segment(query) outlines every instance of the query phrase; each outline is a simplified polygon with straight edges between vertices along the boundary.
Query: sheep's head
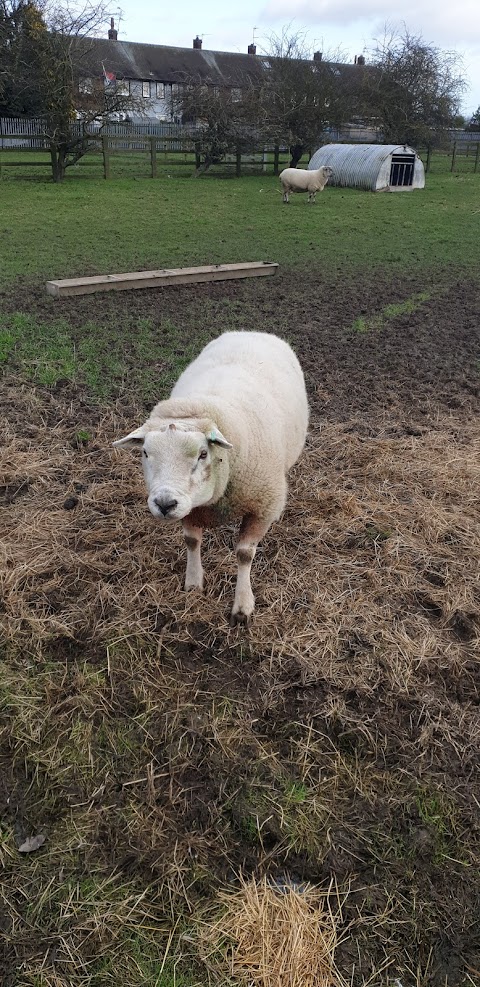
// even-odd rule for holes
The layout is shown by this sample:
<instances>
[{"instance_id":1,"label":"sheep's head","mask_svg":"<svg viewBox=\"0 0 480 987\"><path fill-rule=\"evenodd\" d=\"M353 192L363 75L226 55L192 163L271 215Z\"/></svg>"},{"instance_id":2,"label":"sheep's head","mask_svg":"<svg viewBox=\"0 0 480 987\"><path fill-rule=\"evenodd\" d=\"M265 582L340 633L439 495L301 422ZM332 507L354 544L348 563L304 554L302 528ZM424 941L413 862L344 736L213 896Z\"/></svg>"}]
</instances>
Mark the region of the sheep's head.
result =
<instances>
[{"instance_id":1,"label":"sheep's head","mask_svg":"<svg viewBox=\"0 0 480 987\"><path fill-rule=\"evenodd\" d=\"M142 453L142 463L148 494L148 507L155 518L162 520L178 520L187 516L193 508L209 504L217 492L221 475L228 477L223 449L233 448L213 423L166 423L149 421L112 445L119 447L138 447Z\"/></svg>"}]
</instances>

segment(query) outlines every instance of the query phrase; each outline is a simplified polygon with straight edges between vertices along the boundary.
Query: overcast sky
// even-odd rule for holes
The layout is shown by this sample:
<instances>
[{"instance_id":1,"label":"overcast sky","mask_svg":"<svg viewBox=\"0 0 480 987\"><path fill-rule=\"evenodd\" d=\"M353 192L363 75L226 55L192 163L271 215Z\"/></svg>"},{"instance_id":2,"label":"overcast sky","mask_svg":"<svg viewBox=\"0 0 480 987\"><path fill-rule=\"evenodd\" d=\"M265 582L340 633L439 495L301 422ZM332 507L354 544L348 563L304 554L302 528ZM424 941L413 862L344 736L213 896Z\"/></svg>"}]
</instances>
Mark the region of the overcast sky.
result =
<instances>
[{"instance_id":1,"label":"overcast sky","mask_svg":"<svg viewBox=\"0 0 480 987\"><path fill-rule=\"evenodd\" d=\"M455 49L463 59L463 69L469 85L463 100L463 112L470 114L480 105L480 1L473 0L403 0L399 21L399 5L391 0L319 0L246 0L230 3L226 0L186 0L182 3L160 4L151 0L123 0L119 29L119 40L143 42L190 47L197 33L202 38L205 49L246 52L254 31L258 52L267 49L269 36L281 34L282 28L290 23L292 31L305 31L307 44L314 50L330 51L341 48L348 60L368 50L374 37L382 37L385 23L401 28L404 21L411 33L422 35L425 41L448 50ZM118 11L112 5L111 14L118 23Z\"/></svg>"}]
</instances>

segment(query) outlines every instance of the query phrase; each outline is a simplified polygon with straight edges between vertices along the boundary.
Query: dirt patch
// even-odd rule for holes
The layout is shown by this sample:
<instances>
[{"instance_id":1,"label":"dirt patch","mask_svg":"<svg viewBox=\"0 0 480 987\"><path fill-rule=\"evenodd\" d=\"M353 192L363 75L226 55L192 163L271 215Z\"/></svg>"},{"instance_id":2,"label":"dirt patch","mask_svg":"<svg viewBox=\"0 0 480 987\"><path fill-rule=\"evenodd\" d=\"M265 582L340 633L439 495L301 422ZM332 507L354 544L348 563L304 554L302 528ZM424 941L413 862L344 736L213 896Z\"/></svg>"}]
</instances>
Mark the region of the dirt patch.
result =
<instances>
[{"instance_id":1,"label":"dirt patch","mask_svg":"<svg viewBox=\"0 0 480 987\"><path fill-rule=\"evenodd\" d=\"M142 411L137 398L101 410L70 384L51 393L5 379L0 521L3 529L1 595L4 661L2 672L1 808L3 821L5 984L16 984L16 967L30 986L41 969L51 984L81 984L111 948L104 929L128 923L131 912L111 891L119 879L128 883L146 926L180 914L188 924L200 903L241 873L351 888L343 909L346 936L335 957L345 978L359 984L384 968L392 976L434 985L468 983L467 974L480 968L478 928L478 799L480 596L478 577L480 547L477 299L471 286L451 285L438 300L368 336L349 331L360 305L384 305L388 284L352 285L327 304L325 285L302 304L285 277L261 303L261 325L270 330L283 301L282 332L288 330L307 371L313 421L304 457L293 473L287 511L265 540L255 562L253 581L258 607L251 630L231 630L228 625L235 570L230 527L208 535L203 554L208 583L204 598L182 594L183 548L180 533L159 530L147 511L137 458L112 451L111 442ZM47 843L27 861L16 853L19 842L41 831ZM76 886L83 887L81 921L70 903ZM228 297L249 306L252 297L237 285ZM212 313L220 311L224 301L217 286L211 289ZM86 442L75 440L79 403ZM124 304L118 298L100 303L108 307Z\"/></svg>"},{"instance_id":2,"label":"dirt patch","mask_svg":"<svg viewBox=\"0 0 480 987\"><path fill-rule=\"evenodd\" d=\"M131 339L138 331L138 319L149 320L159 326L158 351L150 355L154 367L162 351L162 324L177 325L185 338L194 339L209 327L209 337L228 329L259 328L285 336L296 348L305 369L312 406L322 417L342 422L357 418L368 432L373 420L385 418L393 431L403 428L404 421L428 427L438 413L458 412L461 418L478 410L480 391L480 284L470 276L454 276L450 270L436 272L426 286L424 272L393 277L391 270L377 271L375 277L360 275L346 279L343 272L310 270L279 273L275 278L124 293L111 293L57 300L47 296L43 285L17 284L0 294L2 311L28 311L42 323L64 318L75 332L90 322L97 325L124 325ZM363 332L353 329L356 321L423 293L432 296L421 303L416 311L398 314L384 320L381 328ZM127 372L127 388L118 393L124 403L135 397L128 379L128 366L133 357L127 344L121 352ZM142 360L148 364L148 353L142 353Z\"/></svg>"}]
</instances>

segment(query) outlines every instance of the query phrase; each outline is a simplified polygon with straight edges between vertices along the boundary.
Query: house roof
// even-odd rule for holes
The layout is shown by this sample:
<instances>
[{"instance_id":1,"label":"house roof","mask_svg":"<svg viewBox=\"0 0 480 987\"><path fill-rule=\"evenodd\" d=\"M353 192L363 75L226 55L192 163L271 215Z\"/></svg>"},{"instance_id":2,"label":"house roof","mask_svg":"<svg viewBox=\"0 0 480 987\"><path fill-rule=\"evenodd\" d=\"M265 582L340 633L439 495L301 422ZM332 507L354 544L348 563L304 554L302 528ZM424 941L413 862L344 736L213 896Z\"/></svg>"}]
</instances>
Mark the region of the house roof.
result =
<instances>
[{"instance_id":1,"label":"house roof","mask_svg":"<svg viewBox=\"0 0 480 987\"><path fill-rule=\"evenodd\" d=\"M86 62L92 75L101 75L103 70L114 73L119 78L182 84L198 83L236 88L261 82L270 66L273 59L266 56L181 47L129 42L99 38L89 38L88 43L89 50ZM346 78L357 79L361 67L353 64L312 61L312 65L320 66Z\"/></svg>"},{"instance_id":2,"label":"house roof","mask_svg":"<svg viewBox=\"0 0 480 987\"><path fill-rule=\"evenodd\" d=\"M268 66L268 60L260 56L230 52L220 52L198 49L91 38L89 44L88 63L92 74L102 75L102 65L107 72L113 72L118 78L122 78L184 84L193 80L206 84L239 87L248 83L259 82Z\"/></svg>"}]
</instances>

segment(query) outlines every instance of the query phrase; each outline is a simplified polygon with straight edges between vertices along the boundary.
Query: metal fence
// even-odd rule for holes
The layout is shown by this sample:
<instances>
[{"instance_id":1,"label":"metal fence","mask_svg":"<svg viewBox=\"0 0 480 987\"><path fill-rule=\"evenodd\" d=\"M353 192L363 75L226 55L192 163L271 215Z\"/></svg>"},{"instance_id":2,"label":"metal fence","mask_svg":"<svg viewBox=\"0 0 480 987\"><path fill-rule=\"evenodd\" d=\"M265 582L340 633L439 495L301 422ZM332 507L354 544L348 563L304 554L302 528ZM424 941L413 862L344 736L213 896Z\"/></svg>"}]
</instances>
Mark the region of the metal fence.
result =
<instances>
[{"instance_id":1,"label":"metal fence","mask_svg":"<svg viewBox=\"0 0 480 987\"><path fill-rule=\"evenodd\" d=\"M99 122L92 122L86 127L80 120L72 124L72 132L75 137L81 137L85 133L89 135L99 135L118 138L123 137L129 138L128 147L135 149L130 138L138 136L139 138L154 137L160 138L165 137L170 138L168 146L179 151L184 145L180 142L202 132L200 127L160 121L155 121L124 123L115 122L103 125ZM0 147L4 148L8 147L38 149L48 149L47 125L44 119L0 118ZM179 140L178 147L170 140L176 136ZM139 148L144 145L140 141Z\"/></svg>"},{"instance_id":2,"label":"metal fence","mask_svg":"<svg viewBox=\"0 0 480 987\"><path fill-rule=\"evenodd\" d=\"M116 138L123 137L129 138L128 147L136 149L131 139L136 136L140 138L151 137L169 137L169 148L179 150L183 148L182 140L201 134L202 130L200 126L163 121L135 120L131 122L112 122L104 126L99 122L92 122L86 129L80 120L72 125L74 136L82 136L85 131L92 136L101 132L103 136ZM0 147L5 148L9 147L39 149L48 148L48 141L46 137L46 121L42 119L0 118ZM326 142L367 143L383 143L381 131L375 128L353 124L339 128L329 128L324 135ZM451 130L448 134L450 141L463 145L480 143L480 132L471 131ZM170 140L176 136L179 140L178 147ZM138 149L143 147L141 142Z\"/></svg>"}]
</instances>

